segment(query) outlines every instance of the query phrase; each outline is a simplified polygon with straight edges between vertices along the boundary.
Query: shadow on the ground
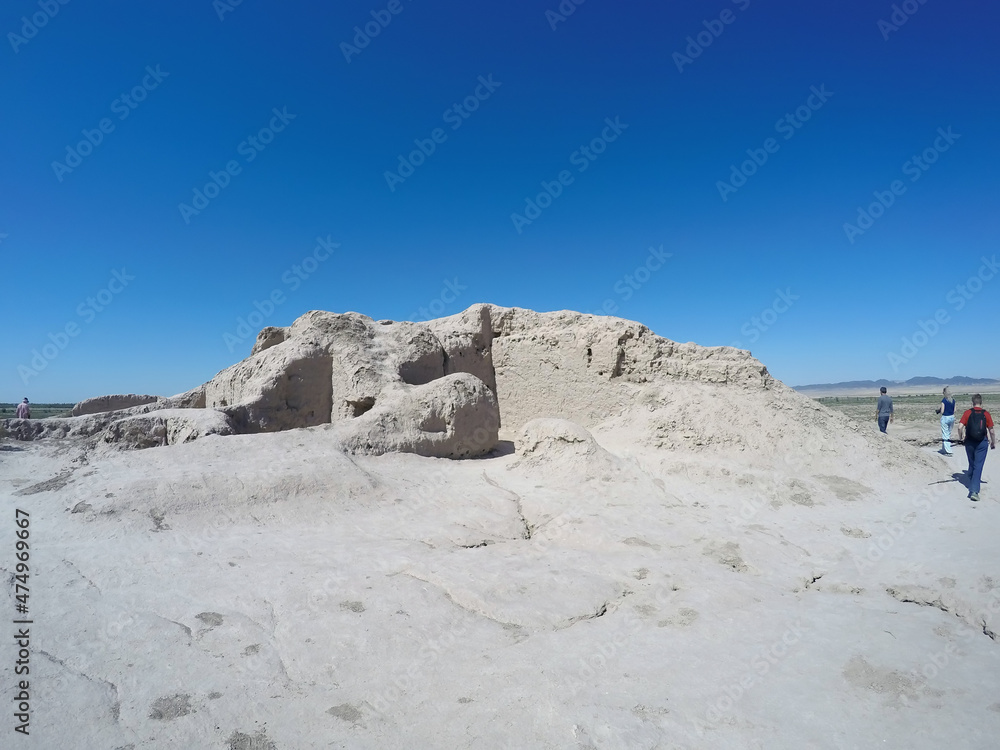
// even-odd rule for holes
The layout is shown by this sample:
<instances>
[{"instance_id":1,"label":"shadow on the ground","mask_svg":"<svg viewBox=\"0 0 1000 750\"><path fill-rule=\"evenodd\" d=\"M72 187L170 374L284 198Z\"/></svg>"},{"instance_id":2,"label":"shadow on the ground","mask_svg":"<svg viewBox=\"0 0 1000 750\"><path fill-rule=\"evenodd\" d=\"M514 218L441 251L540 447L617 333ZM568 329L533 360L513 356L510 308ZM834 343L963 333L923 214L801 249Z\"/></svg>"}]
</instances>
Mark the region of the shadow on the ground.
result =
<instances>
[{"instance_id":1,"label":"shadow on the ground","mask_svg":"<svg viewBox=\"0 0 1000 750\"><path fill-rule=\"evenodd\" d=\"M971 476L965 471L957 472L952 473L951 478L930 483L932 485L954 482L958 482L968 489L970 484ZM981 480L981 484L985 485L989 483L985 480Z\"/></svg>"},{"instance_id":2,"label":"shadow on the ground","mask_svg":"<svg viewBox=\"0 0 1000 750\"><path fill-rule=\"evenodd\" d=\"M930 486L947 483L958 482L968 488L969 481L969 477L966 472L953 472L950 479L943 479L935 482L931 482Z\"/></svg>"},{"instance_id":3,"label":"shadow on the ground","mask_svg":"<svg viewBox=\"0 0 1000 750\"><path fill-rule=\"evenodd\" d=\"M507 440L499 440L494 448L488 453L481 457L485 459L496 458L511 455L515 452L515 447L513 441Z\"/></svg>"}]
</instances>

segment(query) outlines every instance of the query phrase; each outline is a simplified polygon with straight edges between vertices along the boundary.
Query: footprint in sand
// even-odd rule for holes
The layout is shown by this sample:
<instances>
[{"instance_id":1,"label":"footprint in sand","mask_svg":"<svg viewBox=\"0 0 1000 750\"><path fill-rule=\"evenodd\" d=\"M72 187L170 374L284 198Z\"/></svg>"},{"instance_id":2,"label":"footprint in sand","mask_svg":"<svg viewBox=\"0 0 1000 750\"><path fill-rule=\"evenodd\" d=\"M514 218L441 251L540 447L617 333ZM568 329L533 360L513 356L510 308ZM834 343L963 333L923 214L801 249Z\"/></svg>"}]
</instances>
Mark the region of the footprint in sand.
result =
<instances>
[{"instance_id":1,"label":"footprint in sand","mask_svg":"<svg viewBox=\"0 0 1000 750\"><path fill-rule=\"evenodd\" d=\"M844 666L843 675L848 682L856 688L870 691L883 696L887 704L896 707L918 700L927 692L922 684L911 676L897 670L889 670L874 666L860 656L856 656Z\"/></svg>"},{"instance_id":2,"label":"footprint in sand","mask_svg":"<svg viewBox=\"0 0 1000 750\"><path fill-rule=\"evenodd\" d=\"M650 548L655 550L659 550L660 546L648 542L642 539L635 537L630 537L622 541L625 544L631 546L640 546Z\"/></svg>"},{"instance_id":3,"label":"footprint in sand","mask_svg":"<svg viewBox=\"0 0 1000 750\"><path fill-rule=\"evenodd\" d=\"M169 721L189 714L193 712L190 702L190 695L186 694L176 694L174 695L161 697L154 701L151 707L149 717L151 719L161 721Z\"/></svg>"},{"instance_id":4,"label":"footprint in sand","mask_svg":"<svg viewBox=\"0 0 1000 750\"><path fill-rule=\"evenodd\" d=\"M838 499L846 501L856 501L871 493L873 491L864 485L843 477L831 475L817 475L816 478L835 494Z\"/></svg>"},{"instance_id":5,"label":"footprint in sand","mask_svg":"<svg viewBox=\"0 0 1000 750\"><path fill-rule=\"evenodd\" d=\"M150 531L157 532L172 530L169 525L164 523L165 519L165 514L151 509L150 516L156 526Z\"/></svg>"},{"instance_id":6,"label":"footprint in sand","mask_svg":"<svg viewBox=\"0 0 1000 750\"><path fill-rule=\"evenodd\" d=\"M843 527L839 530L845 535L854 538L869 538L871 534L861 529Z\"/></svg>"},{"instance_id":7,"label":"footprint in sand","mask_svg":"<svg viewBox=\"0 0 1000 750\"><path fill-rule=\"evenodd\" d=\"M348 703L345 703L328 709L327 713L353 725L360 723L363 715L358 708Z\"/></svg>"},{"instance_id":8,"label":"footprint in sand","mask_svg":"<svg viewBox=\"0 0 1000 750\"><path fill-rule=\"evenodd\" d=\"M744 561L741 556L738 543L732 542L720 543L716 542L708 545L703 552L703 555L711 557L714 560L736 572L751 572L751 568Z\"/></svg>"},{"instance_id":9,"label":"footprint in sand","mask_svg":"<svg viewBox=\"0 0 1000 750\"><path fill-rule=\"evenodd\" d=\"M224 623L224 619L221 614L213 612L203 612L196 615L196 618L205 624L208 629L214 628L220 626Z\"/></svg>"},{"instance_id":10,"label":"footprint in sand","mask_svg":"<svg viewBox=\"0 0 1000 750\"><path fill-rule=\"evenodd\" d=\"M685 627L691 625L699 616L699 612L693 608L685 607L679 609L677 613L674 617L658 622L658 627L676 626Z\"/></svg>"},{"instance_id":11,"label":"footprint in sand","mask_svg":"<svg viewBox=\"0 0 1000 750\"><path fill-rule=\"evenodd\" d=\"M267 737L266 733L262 730L257 731L253 736L234 730L228 739L228 746L227 750L277 750L277 746Z\"/></svg>"}]
</instances>

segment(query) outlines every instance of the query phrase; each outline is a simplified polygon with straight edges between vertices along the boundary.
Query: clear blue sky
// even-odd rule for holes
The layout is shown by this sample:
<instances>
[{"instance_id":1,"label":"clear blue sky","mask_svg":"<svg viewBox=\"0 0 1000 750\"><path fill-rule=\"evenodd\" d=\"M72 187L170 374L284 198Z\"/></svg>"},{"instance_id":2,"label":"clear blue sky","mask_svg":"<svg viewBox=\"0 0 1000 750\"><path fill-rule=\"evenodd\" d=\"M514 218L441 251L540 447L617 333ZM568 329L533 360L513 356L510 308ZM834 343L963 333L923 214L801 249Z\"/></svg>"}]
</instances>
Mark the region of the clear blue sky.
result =
<instances>
[{"instance_id":1,"label":"clear blue sky","mask_svg":"<svg viewBox=\"0 0 1000 750\"><path fill-rule=\"evenodd\" d=\"M495 2L345 0L337 3L186 0L149 3L9 0L0 13L0 92L2 99L0 250L7 290L0 300L4 332L0 400L68 401L115 392L180 393L249 354L252 341L239 326L278 289L280 303L251 319L254 326L288 324L307 310L359 311L377 319L455 313L478 301L536 309L597 311L605 305L673 340L747 347L787 384L919 375L1000 377L996 316L1000 277L982 263L998 254L1000 176L998 9L977 0L908 0L905 24L892 24L892 3L729 0L683 3L586 1L562 16L558 0ZM845 228L879 191L889 204L861 234ZM557 196L526 216L525 200L542 193L544 181ZM225 186L194 202L212 174ZM406 166L417 139L432 154ZM354 38L366 22L378 36Z\"/></svg>"}]
</instances>

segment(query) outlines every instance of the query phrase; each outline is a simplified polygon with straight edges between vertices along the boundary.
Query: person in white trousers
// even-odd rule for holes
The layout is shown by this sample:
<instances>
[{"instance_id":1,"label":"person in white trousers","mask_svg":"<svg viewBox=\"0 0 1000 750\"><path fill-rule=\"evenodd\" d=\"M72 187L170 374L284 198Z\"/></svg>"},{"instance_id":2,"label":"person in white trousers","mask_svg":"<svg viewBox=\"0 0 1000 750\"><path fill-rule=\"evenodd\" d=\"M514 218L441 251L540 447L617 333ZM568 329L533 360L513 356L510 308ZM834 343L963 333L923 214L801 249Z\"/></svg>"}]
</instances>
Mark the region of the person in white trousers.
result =
<instances>
[{"instance_id":1,"label":"person in white trousers","mask_svg":"<svg viewBox=\"0 0 1000 750\"><path fill-rule=\"evenodd\" d=\"M954 420L955 400L951 398L949 387L943 388L943 398L935 413L940 413L941 417L940 422L943 447L941 452L945 455L952 456L951 436Z\"/></svg>"}]
</instances>

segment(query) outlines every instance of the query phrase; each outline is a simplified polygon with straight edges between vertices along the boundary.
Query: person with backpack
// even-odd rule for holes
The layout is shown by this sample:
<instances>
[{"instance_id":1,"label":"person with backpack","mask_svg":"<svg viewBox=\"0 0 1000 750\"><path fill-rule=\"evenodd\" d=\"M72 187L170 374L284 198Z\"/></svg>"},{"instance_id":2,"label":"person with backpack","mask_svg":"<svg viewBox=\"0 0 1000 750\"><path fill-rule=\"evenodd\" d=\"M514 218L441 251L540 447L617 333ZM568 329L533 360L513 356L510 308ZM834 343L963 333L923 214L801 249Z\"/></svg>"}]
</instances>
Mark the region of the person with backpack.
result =
<instances>
[{"instance_id":1,"label":"person with backpack","mask_svg":"<svg viewBox=\"0 0 1000 750\"><path fill-rule=\"evenodd\" d=\"M981 479L987 451L987 445L992 449L996 449L996 441L993 421L989 412L982 408L982 397L979 393L972 396L972 408L965 411L960 420L958 431L960 440L964 440L965 447L969 463L969 498L974 501L978 501L981 487ZM990 440L987 444L987 435Z\"/></svg>"},{"instance_id":2,"label":"person with backpack","mask_svg":"<svg viewBox=\"0 0 1000 750\"><path fill-rule=\"evenodd\" d=\"M943 446L941 451L944 455L951 456L953 455L951 443L951 434L954 422L955 399L950 398L950 391L948 387L943 388L943 398L935 413L939 413L942 415L940 421Z\"/></svg>"}]
</instances>

